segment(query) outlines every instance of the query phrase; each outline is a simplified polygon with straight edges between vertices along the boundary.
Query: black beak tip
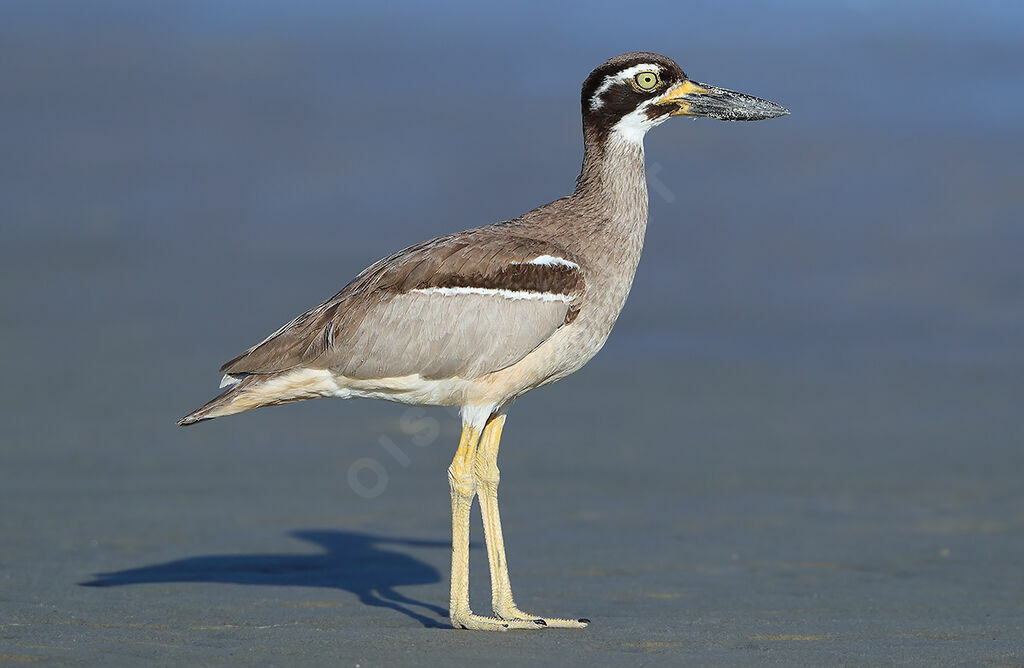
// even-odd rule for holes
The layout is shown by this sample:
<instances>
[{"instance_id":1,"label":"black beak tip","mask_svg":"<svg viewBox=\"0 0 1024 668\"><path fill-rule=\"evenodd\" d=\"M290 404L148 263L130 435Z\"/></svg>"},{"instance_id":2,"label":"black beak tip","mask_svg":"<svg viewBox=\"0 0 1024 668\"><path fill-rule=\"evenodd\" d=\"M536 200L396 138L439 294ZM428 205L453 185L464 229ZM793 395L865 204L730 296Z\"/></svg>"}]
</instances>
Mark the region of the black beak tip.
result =
<instances>
[{"instance_id":1,"label":"black beak tip","mask_svg":"<svg viewBox=\"0 0 1024 668\"><path fill-rule=\"evenodd\" d=\"M791 114L787 108L773 102L757 98L753 98L751 103L742 105L733 109L730 120L763 120L785 116Z\"/></svg>"},{"instance_id":2,"label":"black beak tip","mask_svg":"<svg viewBox=\"0 0 1024 668\"><path fill-rule=\"evenodd\" d=\"M789 115L790 111L783 106L767 101L759 100L755 103L733 106L715 110L709 115L720 120L731 121L754 121L771 119Z\"/></svg>"}]
</instances>

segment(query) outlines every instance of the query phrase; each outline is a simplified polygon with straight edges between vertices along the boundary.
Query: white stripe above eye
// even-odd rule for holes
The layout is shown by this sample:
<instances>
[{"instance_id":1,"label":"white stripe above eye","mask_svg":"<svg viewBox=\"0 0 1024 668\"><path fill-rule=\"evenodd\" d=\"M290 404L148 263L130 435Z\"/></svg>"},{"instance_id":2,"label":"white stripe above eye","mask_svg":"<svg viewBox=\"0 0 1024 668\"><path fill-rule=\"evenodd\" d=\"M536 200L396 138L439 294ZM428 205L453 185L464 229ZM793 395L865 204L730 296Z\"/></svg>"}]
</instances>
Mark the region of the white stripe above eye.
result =
<instances>
[{"instance_id":1,"label":"white stripe above eye","mask_svg":"<svg viewBox=\"0 0 1024 668\"><path fill-rule=\"evenodd\" d=\"M526 263L528 264L550 266L564 266L579 270L579 265L563 258L545 254L537 257Z\"/></svg>"},{"instance_id":2,"label":"white stripe above eye","mask_svg":"<svg viewBox=\"0 0 1024 668\"><path fill-rule=\"evenodd\" d=\"M614 85L621 82L627 81L643 71L650 71L661 72L660 66L653 64L639 64L607 76L596 90L590 100L590 108L592 111L600 108L604 103L600 96Z\"/></svg>"},{"instance_id":3,"label":"white stripe above eye","mask_svg":"<svg viewBox=\"0 0 1024 668\"><path fill-rule=\"evenodd\" d=\"M554 301L569 303L572 299L567 295L554 293L473 287L433 287L429 288L416 288L409 292L414 293L447 296L475 295L498 296L513 300Z\"/></svg>"}]
</instances>

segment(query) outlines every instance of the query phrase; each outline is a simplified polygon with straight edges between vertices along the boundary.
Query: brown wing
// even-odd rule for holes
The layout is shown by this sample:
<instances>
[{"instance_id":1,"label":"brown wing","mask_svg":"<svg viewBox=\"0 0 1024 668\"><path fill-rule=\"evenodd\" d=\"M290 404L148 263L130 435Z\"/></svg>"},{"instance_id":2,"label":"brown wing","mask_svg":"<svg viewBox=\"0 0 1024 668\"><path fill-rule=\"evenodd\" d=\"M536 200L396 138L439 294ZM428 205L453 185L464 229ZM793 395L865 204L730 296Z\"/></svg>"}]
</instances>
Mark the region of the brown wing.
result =
<instances>
[{"instance_id":1,"label":"brown wing","mask_svg":"<svg viewBox=\"0 0 1024 668\"><path fill-rule=\"evenodd\" d=\"M494 225L436 239L409 248L373 264L334 297L295 319L258 345L221 367L227 374L262 374L303 366L332 369L352 378L375 378L420 374L430 378L474 377L506 367L525 356L577 315L585 292L583 271L564 250L544 241L516 236L510 226Z\"/></svg>"}]
</instances>

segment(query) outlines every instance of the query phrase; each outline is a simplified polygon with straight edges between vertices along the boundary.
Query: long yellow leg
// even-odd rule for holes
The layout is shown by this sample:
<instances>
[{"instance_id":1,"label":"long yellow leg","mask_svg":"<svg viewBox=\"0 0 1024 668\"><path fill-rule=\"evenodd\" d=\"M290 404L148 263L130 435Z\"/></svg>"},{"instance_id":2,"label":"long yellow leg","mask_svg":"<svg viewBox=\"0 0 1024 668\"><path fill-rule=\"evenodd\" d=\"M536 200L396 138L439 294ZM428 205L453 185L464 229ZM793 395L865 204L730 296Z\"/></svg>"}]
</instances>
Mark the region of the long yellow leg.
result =
<instances>
[{"instance_id":1,"label":"long yellow leg","mask_svg":"<svg viewBox=\"0 0 1024 668\"><path fill-rule=\"evenodd\" d=\"M469 605L469 545L470 515L473 499L476 492L476 483L473 470L481 431L472 425L464 425L459 446L448 472L452 505L452 550L450 608L450 620L454 628L501 631L516 628L540 628L534 621L506 620L473 614Z\"/></svg>"},{"instance_id":2,"label":"long yellow leg","mask_svg":"<svg viewBox=\"0 0 1024 668\"><path fill-rule=\"evenodd\" d=\"M492 597L492 607L497 617L506 620L529 620L549 627L564 628L585 628L590 621L585 619L576 620L556 618L544 618L524 612L517 607L513 598L508 573L497 496L500 474L497 464L497 457L505 416L501 414L491 418L486 424L480 441L473 468L477 492L479 496L491 575Z\"/></svg>"}]
</instances>

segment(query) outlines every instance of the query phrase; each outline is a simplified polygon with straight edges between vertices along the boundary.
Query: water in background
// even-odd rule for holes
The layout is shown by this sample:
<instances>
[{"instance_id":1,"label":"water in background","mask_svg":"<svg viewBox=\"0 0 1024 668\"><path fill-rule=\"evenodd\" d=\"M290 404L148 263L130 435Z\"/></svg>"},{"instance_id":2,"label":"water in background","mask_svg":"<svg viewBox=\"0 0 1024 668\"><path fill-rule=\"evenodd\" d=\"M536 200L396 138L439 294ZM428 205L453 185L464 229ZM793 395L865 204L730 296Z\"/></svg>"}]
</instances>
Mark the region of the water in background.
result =
<instances>
[{"instance_id":1,"label":"water in background","mask_svg":"<svg viewBox=\"0 0 1024 668\"><path fill-rule=\"evenodd\" d=\"M749 125L675 119L646 139L652 205L647 245L630 300L604 351L574 377L524 396L513 409L502 448L503 519L518 600L539 612L593 616L588 633L515 644L520 663L622 665L683 652L698 665L867 663L1020 663L1024 546L1022 367L1024 363L1023 190L1024 4L1005 2L806 2L484 3L181 2L5 0L0 7L0 406L0 609L6 658L54 663L237 663L240 655L288 664L383 657L382 664L499 662L491 636L432 640L447 598L448 464L459 433L455 417L377 402L305 402L181 429L173 423L216 393L217 366L338 289L376 258L424 238L518 215L571 189L581 159L579 86L591 69L614 54L643 48L671 55L696 79L779 101L792 116ZM473 601L482 611L488 596L483 550L475 551ZM360 461L378 473L379 495L362 493L350 476ZM416 614L374 599L394 587L419 604Z\"/></svg>"},{"instance_id":2,"label":"water in background","mask_svg":"<svg viewBox=\"0 0 1024 668\"><path fill-rule=\"evenodd\" d=\"M7 2L0 22L2 267L3 346L20 381L6 385L5 399L15 404L53 401L53 384L104 414L119 392L151 374L165 374L182 411L196 401L195 382L299 312L332 294L373 259L424 238L510 217L569 191L581 158L578 87L590 69L615 53L643 48L674 56L695 79L777 100L793 111L784 119L753 125L677 120L657 129L646 140L653 195L647 247L630 302L600 361L625 365L714 360L846 368L906 363L947 368L1019 367L1024 360L1024 282L1021 271L1024 68L1024 9L1013 3L879 3L652 3L603 6L538 3L498 8L462 3L343 6L339 3L205 2Z\"/></svg>"}]
</instances>

